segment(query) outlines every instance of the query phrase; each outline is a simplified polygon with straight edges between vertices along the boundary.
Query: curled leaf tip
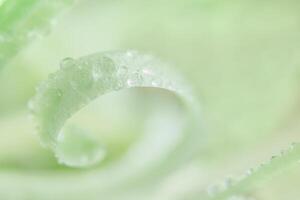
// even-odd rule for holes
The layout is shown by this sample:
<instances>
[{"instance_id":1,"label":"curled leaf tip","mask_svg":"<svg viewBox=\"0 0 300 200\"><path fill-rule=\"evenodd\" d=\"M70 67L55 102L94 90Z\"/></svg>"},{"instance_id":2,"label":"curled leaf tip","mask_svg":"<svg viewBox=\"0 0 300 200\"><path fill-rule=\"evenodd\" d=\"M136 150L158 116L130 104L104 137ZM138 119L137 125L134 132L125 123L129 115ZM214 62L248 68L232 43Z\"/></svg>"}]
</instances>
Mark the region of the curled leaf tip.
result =
<instances>
[{"instance_id":1,"label":"curled leaf tip","mask_svg":"<svg viewBox=\"0 0 300 200\"><path fill-rule=\"evenodd\" d=\"M106 149L86 134L86 129L75 127L66 127L65 123L69 118L86 105L96 98L104 94L129 88L146 87L165 89L178 95L187 105L191 118L197 118L194 114L199 115L198 107L193 99L189 89L178 76L166 70L168 65L150 55L144 54L132 50L130 51L122 51L98 53L76 59L72 58L66 58L61 61L59 70L55 73L50 75L49 78L38 87L36 95L32 100L30 104L30 109L37 126L38 134L43 144L47 147L53 150L59 162L66 165L76 167L83 167L93 165L103 160L106 155ZM197 128L191 131L197 134L190 134L194 136L197 135L198 124L195 120L191 120L192 128ZM188 137L183 137L190 142L195 142L200 140ZM190 143L185 149L181 149L181 151L186 151L192 147ZM186 140L183 144L188 145Z\"/></svg>"}]
</instances>

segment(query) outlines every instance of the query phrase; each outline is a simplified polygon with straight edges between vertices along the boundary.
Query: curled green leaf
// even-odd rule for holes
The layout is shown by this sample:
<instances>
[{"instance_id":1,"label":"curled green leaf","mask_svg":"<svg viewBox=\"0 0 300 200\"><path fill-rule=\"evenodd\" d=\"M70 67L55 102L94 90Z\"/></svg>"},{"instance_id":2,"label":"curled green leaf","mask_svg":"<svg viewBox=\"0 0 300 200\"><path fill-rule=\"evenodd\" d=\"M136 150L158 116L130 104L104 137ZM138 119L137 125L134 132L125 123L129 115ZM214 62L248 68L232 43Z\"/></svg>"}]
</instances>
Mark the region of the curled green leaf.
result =
<instances>
[{"instance_id":1,"label":"curled green leaf","mask_svg":"<svg viewBox=\"0 0 300 200\"><path fill-rule=\"evenodd\" d=\"M126 163L132 160L133 155L142 155L145 150L153 148L164 149L167 153L163 160L159 162L171 164L172 166L176 162L183 161L194 153L199 146L200 136L201 138L199 118L199 106L190 89L179 76L167 70L168 68L167 64L160 61L152 56L139 53L135 51L123 51L118 52L108 52L95 54L76 59L70 58L66 58L62 61L60 70L55 73L50 75L48 80L42 83L37 90L37 93L30 103L30 109L37 126L38 133L42 142L46 147L51 148L60 162L69 166L82 167L93 165L97 163L103 159L106 153L105 147L102 146L89 137L83 127L66 127L65 124L68 119L78 111L97 97L108 93L131 88L139 88L148 87L161 89L175 93L186 107L186 123L185 130L173 130L177 122L173 122L174 127L169 128L169 133L160 136L163 143L159 143L153 146L152 144L158 138L156 137L140 142L141 148L136 145L136 153L127 153L130 155L125 155L123 162ZM138 159L134 159L141 163L143 162ZM144 165L150 165L150 163Z\"/></svg>"}]
</instances>

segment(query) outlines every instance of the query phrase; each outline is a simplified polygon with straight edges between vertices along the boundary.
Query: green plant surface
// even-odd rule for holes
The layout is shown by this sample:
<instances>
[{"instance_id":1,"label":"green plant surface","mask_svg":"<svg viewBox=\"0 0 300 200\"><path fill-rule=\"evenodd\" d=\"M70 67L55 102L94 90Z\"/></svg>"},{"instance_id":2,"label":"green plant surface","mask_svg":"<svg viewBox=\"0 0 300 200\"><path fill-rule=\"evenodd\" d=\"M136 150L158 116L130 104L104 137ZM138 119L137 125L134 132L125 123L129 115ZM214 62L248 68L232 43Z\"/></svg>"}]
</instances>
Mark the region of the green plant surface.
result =
<instances>
[{"instance_id":1,"label":"green plant surface","mask_svg":"<svg viewBox=\"0 0 300 200\"><path fill-rule=\"evenodd\" d=\"M84 190L78 190L76 185L81 176L73 175L74 181L68 180L68 174L60 175L60 184L68 185L68 190L76 191L76 195L96 195L92 198L106 197L110 192L114 191L114 195L123 195L124 190L128 192L156 182L187 161L195 154L200 141L199 137L202 139L199 107L190 90L175 74L163 70L167 65L149 55L141 54L135 51L128 51L124 52L109 52L87 56L77 59L67 58L62 61L60 71L50 75L48 80L37 89L37 94L29 104L33 118L37 125L37 130L43 144L53 150L59 162L66 165L76 167L86 167L93 165L102 160L107 151L88 136L87 131L74 125L61 129L65 121L78 110L100 95L120 90L132 88L156 88L175 93L181 101L181 106L185 105L186 111L180 114L187 117L173 118L174 112L167 118L162 118L158 121L150 122L151 128L147 128L139 142L135 144L119 159L93 175L84 175L87 182ZM40 188L34 188L35 184L27 184L30 189L30 194L37 199L44 198L45 189L52 184L48 175L37 177L36 181L45 181L45 185ZM58 190L49 189L47 193L51 191L51 198L60 199L73 199L74 192L63 196L61 191L66 192L66 187L61 186ZM26 196L26 190L20 186L8 184L6 190L2 191L1 195L8 198L12 190L20 191L14 195ZM16 177L14 182L27 181L25 177ZM96 191L93 184L95 180L99 180ZM160 115L164 113L163 109L159 109ZM155 132L150 134L154 126ZM181 120L188 125L182 124Z\"/></svg>"},{"instance_id":2,"label":"green plant surface","mask_svg":"<svg viewBox=\"0 0 300 200\"><path fill-rule=\"evenodd\" d=\"M193 137L198 138L201 133L199 123L199 108L192 94L184 84L180 84L179 78L172 78L171 73L162 71L165 65L166 65L149 55L144 55L134 51L128 51L126 52L110 52L99 54L90 55L76 60L69 58L64 59L61 64L61 69L56 74L51 74L49 80L43 83L37 90L37 94L30 103L30 107L34 119L37 123L38 132L44 145L52 148L61 162L73 166L84 166L95 163L103 158L105 152L83 134L84 130L73 128L72 127L61 130L63 125L75 112L100 95L124 89L144 87L145 88L159 88L174 92L181 97L189 110L187 115L191 115L191 123L188 127L193 130L189 133L196 136L184 136L191 142L196 142L195 144L186 143L184 147L179 147L185 152L189 152L189 148L193 149L193 146L197 146L197 139L193 139ZM178 138L177 134L173 133L173 137ZM76 150L73 146L82 147ZM175 141L170 136L169 140ZM186 154L175 151L178 154ZM174 143L169 145L176 146ZM185 141L184 137L180 139Z\"/></svg>"},{"instance_id":3,"label":"green plant surface","mask_svg":"<svg viewBox=\"0 0 300 200\"><path fill-rule=\"evenodd\" d=\"M108 1L78 0L74 5L72 0L53 1L45 0L0 0L0 199L16 200L31 199L79 199L106 199L110 200L129 199L183 200L188 199L225 200L264 200L299 199L298 189L300 174L298 169L299 155L299 145L295 144L291 149L267 161L291 143L299 141L299 43L299 2L295 0L280 1L236 0L225 1L203 0L164 0L142 1L138 0ZM248 168L247 175L235 178L227 178L243 174ZM56 19L64 11L64 15Z\"/></svg>"},{"instance_id":4,"label":"green plant surface","mask_svg":"<svg viewBox=\"0 0 300 200\"><path fill-rule=\"evenodd\" d=\"M213 200L234 199L238 199L243 200L252 199L255 197L251 197L251 193L261 186L273 180L275 176L284 175L286 171L298 166L300 158L299 155L299 144L292 144L288 150L282 151L280 155L272 156L270 161L266 162L255 168L250 169L242 176L238 178L229 178L220 184L215 185L210 187L207 194L200 193L187 199L199 199L199 196L202 196L201 199Z\"/></svg>"},{"instance_id":5,"label":"green plant surface","mask_svg":"<svg viewBox=\"0 0 300 200\"><path fill-rule=\"evenodd\" d=\"M50 29L54 22L55 24L54 18L60 11L72 2L71 0L64 0L60 1L56 0L51 1L25 0L20 1L16 0L11 0L7 1L5 0L0 2L0 67L2 68L11 58L27 44L34 39L41 37L46 34Z\"/></svg>"}]
</instances>

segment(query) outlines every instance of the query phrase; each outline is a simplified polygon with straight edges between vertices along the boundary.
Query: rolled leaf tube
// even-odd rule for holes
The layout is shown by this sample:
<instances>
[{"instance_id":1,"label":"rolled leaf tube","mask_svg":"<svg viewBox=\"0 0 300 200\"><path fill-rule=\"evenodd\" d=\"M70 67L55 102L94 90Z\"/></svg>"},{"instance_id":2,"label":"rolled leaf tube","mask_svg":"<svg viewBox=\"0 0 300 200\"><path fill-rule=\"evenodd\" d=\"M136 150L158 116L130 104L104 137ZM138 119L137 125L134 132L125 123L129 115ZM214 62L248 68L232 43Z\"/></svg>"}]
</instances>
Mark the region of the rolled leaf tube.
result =
<instances>
[{"instance_id":1,"label":"rolled leaf tube","mask_svg":"<svg viewBox=\"0 0 300 200\"><path fill-rule=\"evenodd\" d=\"M177 167L184 163L195 154L204 138L201 129L199 106L191 90L182 78L168 69L168 65L149 55L139 53L136 51L118 51L114 52L109 52L99 53L79 58L80 59L66 58L61 62L61 68L38 87L36 96L30 101L30 108L32 115L37 127L37 131L43 145L53 150L60 163L75 167L85 167L96 164L103 159L106 154L105 148L89 137L85 133L84 128L65 127L66 121L79 110L98 97L108 93L131 88L155 88L174 93L186 108L184 130L173 130L177 122L173 122L173 128L169 128L167 133L157 133L147 134L124 155L121 159L114 163L105 170L105 175L111 177L105 182L108 186L110 181L113 185L137 183L141 180L152 179L169 172L173 168ZM156 153L149 153L152 151Z\"/></svg>"},{"instance_id":2,"label":"rolled leaf tube","mask_svg":"<svg viewBox=\"0 0 300 200\"><path fill-rule=\"evenodd\" d=\"M31 41L42 36L46 35L50 31L51 27L54 23L55 18L59 13L72 4L73 0L54 0L50 1L46 0L10 0L6 1L0 2L0 69L7 63L22 49Z\"/></svg>"}]
</instances>

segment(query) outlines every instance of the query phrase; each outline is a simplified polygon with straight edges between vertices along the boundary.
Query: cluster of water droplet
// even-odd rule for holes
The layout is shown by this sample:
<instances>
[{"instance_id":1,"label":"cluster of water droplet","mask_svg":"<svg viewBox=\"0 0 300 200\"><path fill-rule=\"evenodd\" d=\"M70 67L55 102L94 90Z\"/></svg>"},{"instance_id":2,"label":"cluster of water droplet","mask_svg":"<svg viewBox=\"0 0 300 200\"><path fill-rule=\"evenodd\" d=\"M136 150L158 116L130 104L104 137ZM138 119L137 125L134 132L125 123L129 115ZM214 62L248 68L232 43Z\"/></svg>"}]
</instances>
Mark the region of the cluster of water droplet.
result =
<instances>
[{"instance_id":1,"label":"cluster of water droplet","mask_svg":"<svg viewBox=\"0 0 300 200\"><path fill-rule=\"evenodd\" d=\"M233 185L237 180L232 177L228 177L225 179L226 180L219 183L212 185L207 188L207 191L208 195L212 197L221 192L224 191Z\"/></svg>"},{"instance_id":2,"label":"cluster of water droplet","mask_svg":"<svg viewBox=\"0 0 300 200\"><path fill-rule=\"evenodd\" d=\"M241 179L239 178L235 178L229 177L225 179L225 181L219 183L208 187L207 192L210 197L214 197L223 192L229 189L235 185ZM233 195L224 199L229 200L255 200L255 198L247 195L243 195L239 194L240 195L235 194ZM249 173L248 171L247 174Z\"/></svg>"},{"instance_id":3,"label":"cluster of water droplet","mask_svg":"<svg viewBox=\"0 0 300 200\"><path fill-rule=\"evenodd\" d=\"M175 84L178 80L169 73L162 70L164 64L151 56L142 54L135 51L129 51L125 52L110 52L90 55L76 59L68 57L62 60L60 64L60 71L49 75L49 79L40 85L37 90L37 94L30 106L39 124L39 129L41 137L44 143L54 149L61 163L73 163L70 165L75 166L78 160L78 165L86 165L83 163L93 162L101 157L92 154L88 157L84 155L80 155L78 159L74 157L67 162L63 159L68 154L59 153L58 149L58 145L66 142L63 133L65 121L72 115L92 100L104 93L134 87L154 87L167 89L179 92Z\"/></svg>"},{"instance_id":4,"label":"cluster of water droplet","mask_svg":"<svg viewBox=\"0 0 300 200\"><path fill-rule=\"evenodd\" d=\"M126 87L156 87L163 88L171 90L178 92L180 88L176 86L175 82L179 82L179 79L174 76L173 77L171 72L167 71L168 67L166 63L162 63L150 55L142 55L135 51L128 51L123 55L119 55L117 54L111 55L116 62L119 67L119 71L120 79L123 79Z\"/></svg>"},{"instance_id":5,"label":"cluster of water droplet","mask_svg":"<svg viewBox=\"0 0 300 200\"><path fill-rule=\"evenodd\" d=\"M298 147L297 143L294 143L290 145L288 149L281 151L279 155L275 155L271 157L269 161L263 163L256 168L250 168L250 169L246 171L246 173L239 177L235 178L234 179L230 177L228 178L224 181L218 184L208 187L207 192L209 196L213 197L237 185L242 181L253 176L255 173L259 173L260 171L265 169L267 167L271 166L273 163L278 161L281 162L281 158L283 158L293 152L296 146ZM229 196L228 200L252 200L255 198L241 195L234 195L230 197Z\"/></svg>"},{"instance_id":6,"label":"cluster of water droplet","mask_svg":"<svg viewBox=\"0 0 300 200\"><path fill-rule=\"evenodd\" d=\"M245 174L233 178L232 176L228 177L223 181L219 183L213 185L209 187L208 186L207 192L210 197L212 197L216 196L221 193L226 191L233 187L234 187L238 184L243 180L253 175L258 169L264 165L263 163L261 166L255 169L253 168L248 169ZM253 199L255 198L242 195L233 195L226 199L227 200L255 200Z\"/></svg>"}]
</instances>

